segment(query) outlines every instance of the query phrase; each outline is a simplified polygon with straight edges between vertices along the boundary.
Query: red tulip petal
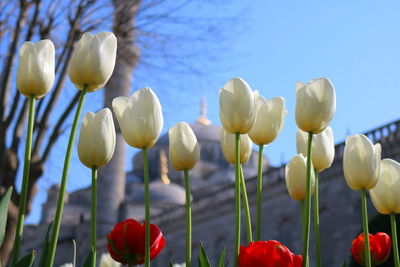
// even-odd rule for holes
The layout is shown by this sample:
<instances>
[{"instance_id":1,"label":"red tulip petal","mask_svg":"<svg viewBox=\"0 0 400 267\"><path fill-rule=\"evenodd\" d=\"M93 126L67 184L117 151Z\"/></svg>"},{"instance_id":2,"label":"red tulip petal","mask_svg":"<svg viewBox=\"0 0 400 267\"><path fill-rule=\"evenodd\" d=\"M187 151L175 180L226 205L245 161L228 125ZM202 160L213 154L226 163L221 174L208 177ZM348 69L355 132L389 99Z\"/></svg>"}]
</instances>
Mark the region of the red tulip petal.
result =
<instances>
[{"instance_id":1,"label":"red tulip petal","mask_svg":"<svg viewBox=\"0 0 400 267\"><path fill-rule=\"evenodd\" d=\"M145 244L144 227L138 222L136 220L130 219L127 223L126 233L125 238L126 245L129 250L129 254L132 255L144 255L145 248Z\"/></svg>"}]
</instances>

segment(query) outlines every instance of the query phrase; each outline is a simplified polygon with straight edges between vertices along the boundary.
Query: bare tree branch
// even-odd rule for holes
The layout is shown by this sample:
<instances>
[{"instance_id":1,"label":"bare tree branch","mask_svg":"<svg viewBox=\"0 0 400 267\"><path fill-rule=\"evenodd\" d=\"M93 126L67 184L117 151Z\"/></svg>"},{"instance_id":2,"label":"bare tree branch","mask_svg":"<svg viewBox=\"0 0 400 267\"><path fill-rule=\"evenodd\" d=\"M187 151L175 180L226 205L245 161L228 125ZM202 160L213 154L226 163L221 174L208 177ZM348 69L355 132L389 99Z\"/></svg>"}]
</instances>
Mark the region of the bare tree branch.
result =
<instances>
[{"instance_id":1,"label":"bare tree branch","mask_svg":"<svg viewBox=\"0 0 400 267\"><path fill-rule=\"evenodd\" d=\"M26 1L20 0L20 10L18 18L16 22L11 43L3 66L2 75L0 86L0 106L1 104L0 113L0 119L3 120L4 115L7 104L8 92L10 88L10 78L13 65L16 56L16 52L17 46L19 42L21 30L23 25L25 22L29 6Z\"/></svg>"},{"instance_id":2,"label":"bare tree branch","mask_svg":"<svg viewBox=\"0 0 400 267\"><path fill-rule=\"evenodd\" d=\"M75 95L63 113L60 117L53 130L52 134L51 134L48 142L40 161L45 162L50 154L51 150L58 138L61 133L61 128L65 122L65 121L77 103L79 99L80 95L80 91L77 91Z\"/></svg>"}]
</instances>

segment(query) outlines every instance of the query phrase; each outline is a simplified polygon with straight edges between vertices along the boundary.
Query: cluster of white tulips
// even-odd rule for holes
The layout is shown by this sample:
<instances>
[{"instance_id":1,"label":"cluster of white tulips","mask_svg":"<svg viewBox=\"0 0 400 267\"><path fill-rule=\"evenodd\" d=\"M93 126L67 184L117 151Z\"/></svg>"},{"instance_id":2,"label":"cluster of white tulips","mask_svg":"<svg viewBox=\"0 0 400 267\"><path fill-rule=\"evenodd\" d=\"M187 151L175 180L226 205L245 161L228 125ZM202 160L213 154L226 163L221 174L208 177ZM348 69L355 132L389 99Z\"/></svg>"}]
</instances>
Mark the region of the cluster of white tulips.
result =
<instances>
[{"instance_id":1,"label":"cluster of white tulips","mask_svg":"<svg viewBox=\"0 0 400 267\"><path fill-rule=\"evenodd\" d=\"M220 135L222 151L227 161L235 166L235 225L234 266L238 267L241 225L241 202L243 198L246 222L247 242L261 240L262 165L263 147L274 141L282 129L286 115L285 100L281 97L265 99L256 91L252 91L249 85L241 78L235 78L228 81L219 92L220 118L223 127ZM285 175L287 189L291 197L301 203L303 232L303 266L309 266L309 246L312 194L314 197L314 216L317 266L321 266L321 257L319 241L318 174L331 166L334 156L333 132L329 125L336 110L336 99L334 87L326 77L305 83L297 82L296 95L297 153L287 165ZM347 138L344 152L343 165L346 181L351 189L361 191L366 263L371 267L366 202L366 191L369 190L373 203L381 214L390 214L393 234L395 235L395 214L400 212L400 164L390 159L381 160L381 148L379 144L374 146L365 135L354 135ZM49 267L53 265L60 226L71 155L79 119L86 93L95 91L105 86L112 74L116 58L117 40L113 33L101 32L95 35L85 32L74 51L68 69L70 79L81 92L66 153L56 213L44 266ZM137 91L129 98L123 96L113 99L112 107L125 141L131 146L142 150L143 156L145 199L145 266L150 266L150 221L149 172L147 152L156 142L163 127L163 117L161 105L155 93L147 87ZM26 42L21 46L17 78L17 89L29 99L29 119L19 213L11 266L17 265L25 211L30 162L35 100L44 96L49 92L54 82L55 50L51 40L43 40L36 43ZM92 170L92 196L90 250L87 260L94 267L96 263L96 235L97 169L106 165L112 158L115 148L116 136L111 109L106 108L95 113L89 112L83 117L78 144L78 157L84 165ZM186 197L186 266L191 266L191 205L189 172L199 160L200 148L193 130L184 122L179 122L169 130L169 158L173 168L184 172ZM242 166L250 157L253 143L259 147L258 165L256 238L253 239L251 217ZM395 264L399 267L397 236L393 241Z\"/></svg>"}]
</instances>

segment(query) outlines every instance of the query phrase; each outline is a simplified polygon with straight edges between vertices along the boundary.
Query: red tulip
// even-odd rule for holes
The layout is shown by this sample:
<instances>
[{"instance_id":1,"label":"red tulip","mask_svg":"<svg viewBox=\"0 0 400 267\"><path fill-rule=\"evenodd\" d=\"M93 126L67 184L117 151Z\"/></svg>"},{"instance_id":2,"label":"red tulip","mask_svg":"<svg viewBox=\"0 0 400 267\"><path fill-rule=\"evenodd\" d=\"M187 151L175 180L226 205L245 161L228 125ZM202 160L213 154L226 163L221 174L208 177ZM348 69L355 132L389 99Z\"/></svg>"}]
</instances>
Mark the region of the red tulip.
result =
<instances>
[{"instance_id":1,"label":"red tulip","mask_svg":"<svg viewBox=\"0 0 400 267\"><path fill-rule=\"evenodd\" d=\"M379 232L374 235L369 234L369 238L371 255L371 263L374 265L381 264L387 260L391 252L391 238L387 234L382 232ZM351 252L356 261L361 265L365 265L364 246L364 233L362 233L352 241L352 245Z\"/></svg>"},{"instance_id":2,"label":"red tulip","mask_svg":"<svg viewBox=\"0 0 400 267\"><path fill-rule=\"evenodd\" d=\"M108 242L107 247L112 258L116 261L124 265L129 263L135 265L144 263L145 259L145 226L133 219L128 219L117 224L107 237ZM150 260L154 259L161 251L165 245L165 240L161 231L156 224L150 224Z\"/></svg>"},{"instance_id":3,"label":"red tulip","mask_svg":"<svg viewBox=\"0 0 400 267\"><path fill-rule=\"evenodd\" d=\"M279 242L274 240L267 241L258 241L249 243L248 247L242 246L240 247L239 262L239 267L273 267L277 266L284 267L301 267L303 260L301 255L295 255L285 246Z\"/></svg>"}]
</instances>

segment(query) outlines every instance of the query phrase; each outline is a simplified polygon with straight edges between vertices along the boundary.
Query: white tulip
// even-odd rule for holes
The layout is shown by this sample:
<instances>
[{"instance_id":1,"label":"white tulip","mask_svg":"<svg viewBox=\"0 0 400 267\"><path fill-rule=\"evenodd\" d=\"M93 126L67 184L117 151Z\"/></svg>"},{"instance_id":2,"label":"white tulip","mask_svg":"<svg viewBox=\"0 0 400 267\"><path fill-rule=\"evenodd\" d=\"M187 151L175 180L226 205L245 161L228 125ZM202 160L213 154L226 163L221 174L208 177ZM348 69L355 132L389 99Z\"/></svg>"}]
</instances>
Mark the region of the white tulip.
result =
<instances>
[{"instance_id":1,"label":"white tulip","mask_svg":"<svg viewBox=\"0 0 400 267\"><path fill-rule=\"evenodd\" d=\"M113 260L109 253L104 253L101 255L99 267L120 267L121 265L121 264Z\"/></svg>"},{"instance_id":2,"label":"white tulip","mask_svg":"<svg viewBox=\"0 0 400 267\"><path fill-rule=\"evenodd\" d=\"M285 107L285 99L281 97L277 97L270 99L266 99L259 95L258 95L256 99L256 114L254 123L252 128L248 133L249 136L254 143L258 145L266 145L272 142L277 137L281 130L283 126L287 111Z\"/></svg>"},{"instance_id":3,"label":"white tulip","mask_svg":"<svg viewBox=\"0 0 400 267\"><path fill-rule=\"evenodd\" d=\"M290 195L294 200L298 201L306 199L307 172L307 158L303 154L299 153L292 158L290 162L286 165L285 172L285 176L286 186ZM312 170L311 173L310 179L311 185L311 194L315 193L314 192L315 178L314 172Z\"/></svg>"},{"instance_id":4,"label":"white tulip","mask_svg":"<svg viewBox=\"0 0 400 267\"><path fill-rule=\"evenodd\" d=\"M349 187L354 190L370 190L375 186L378 180L381 157L381 148L380 144L373 145L369 139L364 135L358 134L356 135L348 136L346 139L343 158L343 166L345 178Z\"/></svg>"},{"instance_id":5,"label":"white tulip","mask_svg":"<svg viewBox=\"0 0 400 267\"><path fill-rule=\"evenodd\" d=\"M111 76L113 72L116 60L117 39L113 33L109 32L101 32L96 34L85 32L73 52L68 69L69 76L71 80L80 91L86 86L87 88L87 92L92 92L97 90L103 88Z\"/></svg>"},{"instance_id":6,"label":"white tulip","mask_svg":"<svg viewBox=\"0 0 400 267\"><path fill-rule=\"evenodd\" d=\"M130 98L124 97L118 97L113 100L112 105L121 130L122 135L127 143L131 146L139 149L150 148L155 144L161 132L163 125L163 118L161 105L155 93L149 88L145 87L135 92Z\"/></svg>"},{"instance_id":7,"label":"white tulip","mask_svg":"<svg viewBox=\"0 0 400 267\"><path fill-rule=\"evenodd\" d=\"M221 128L220 140L221 144L222 151L227 162L231 164L235 164L236 163L236 159L235 154L236 156L235 147L235 134L232 134ZM247 134L241 134L239 143L240 145L240 163L246 163L249 159L251 155L252 151L252 144L251 140L248 136Z\"/></svg>"},{"instance_id":8,"label":"white tulip","mask_svg":"<svg viewBox=\"0 0 400 267\"><path fill-rule=\"evenodd\" d=\"M392 159L385 159L381 161L380 168L380 173L378 181L375 187L370 190L370 195L373 203L375 207L379 212L383 214L400 213L400 164Z\"/></svg>"},{"instance_id":9,"label":"white tulip","mask_svg":"<svg viewBox=\"0 0 400 267\"><path fill-rule=\"evenodd\" d=\"M334 159L335 150L334 143L333 133L332 128L328 126L327 128L318 134L313 134L312 149L312 160L314 168L319 172L330 167ZM301 153L305 156L307 156L308 133L298 129L296 137L297 153Z\"/></svg>"},{"instance_id":10,"label":"white tulip","mask_svg":"<svg viewBox=\"0 0 400 267\"><path fill-rule=\"evenodd\" d=\"M219 92L220 118L223 128L231 134L238 133L244 134L249 132L253 125L256 112L255 96L258 94L253 93L248 84L242 78L235 78L230 80L229 80Z\"/></svg>"},{"instance_id":11,"label":"white tulip","mask_svg":"<svg viewBox=\"0 0 400 267\"><path fill-rule=\"evenodd\" d=\"M73 267L73 264L71 263L66 263L62 265L59 266L62 267Z\"/></svg>"},{"instance_id":12,"label":"white tulip","mask_svg":"<svg viewBox=\"0 0 400 267\"><path fill-rule=\"evenodd\" d=\"M36 98L40 98L47 94L50 90L52 88L55 77L55 49L51 40L42 40L36 43L25 42L20 49L19 54L19 61L17 73L17 89L26 97L34 96Z\"/></svg>"},{"instance_id":13,"label":"white tulip","mask_svg":"<svg viewBox=\"0 0 400 267\"><path fill-rule=\"evenodd\" d=\"M325 129L329 124L336 110L336 97L334 88L331 82L326 78L321 78L319 79L315 79L306 84L299 82L296 83L296 111L295 115L297 124L300 129L306 132L312 132L317 134Z\"/></svg>"},{"instance_id":14,"label":"white tulip","mask_svg":"<svg viewBox=\"0 0 400 267\"><path fill-rule=\"evenodd\" d=\"M102 167L110 161L114 153L116 140L115 130L111 111L106 107L95 114L91 112L87 112L82 122L78 144L78 154L81 162L89 168L97 167L98 168Z\"/></svg>"},{"instance_id":15,"label":"white tulip","mask_svg":"<svg viewBox=\"0 0 400 267\"><path fill-rule=\"evenodd\" d=\"M192 129L187 123L183 122L179 122L169 130L169 159L173 168L179 171L186 169L191 170L195 165L198 161L200 156L200 150L198 142L196 137Z\"/></svg>"}]
</instances>

